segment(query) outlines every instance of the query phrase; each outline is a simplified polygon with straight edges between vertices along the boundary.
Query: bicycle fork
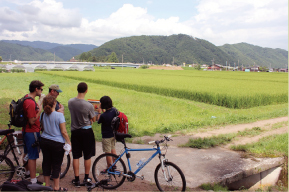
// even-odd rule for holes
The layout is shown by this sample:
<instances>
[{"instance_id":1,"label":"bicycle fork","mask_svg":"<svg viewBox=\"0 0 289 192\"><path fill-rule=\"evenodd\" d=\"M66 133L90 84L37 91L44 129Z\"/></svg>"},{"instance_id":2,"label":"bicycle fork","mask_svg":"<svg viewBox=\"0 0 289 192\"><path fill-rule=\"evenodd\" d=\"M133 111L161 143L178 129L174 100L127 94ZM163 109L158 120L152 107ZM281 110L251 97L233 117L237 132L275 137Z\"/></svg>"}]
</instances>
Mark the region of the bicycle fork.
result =
<instances>
[{"instance_id":1,"label":"bicycle fork","mask_svg":"<svg viewBox=\"0 0 289 192\"><path fill-rule=\"evenodd\" d=\"M164 155L163 156L162 154L163 158L162 160L160 156L161 166L161 167L165 180L168 182L172 181L172 175L171 175L169 167L167 166L165 162L168 162L168 158L167 160Z\"/></svg>"}]
</instances>

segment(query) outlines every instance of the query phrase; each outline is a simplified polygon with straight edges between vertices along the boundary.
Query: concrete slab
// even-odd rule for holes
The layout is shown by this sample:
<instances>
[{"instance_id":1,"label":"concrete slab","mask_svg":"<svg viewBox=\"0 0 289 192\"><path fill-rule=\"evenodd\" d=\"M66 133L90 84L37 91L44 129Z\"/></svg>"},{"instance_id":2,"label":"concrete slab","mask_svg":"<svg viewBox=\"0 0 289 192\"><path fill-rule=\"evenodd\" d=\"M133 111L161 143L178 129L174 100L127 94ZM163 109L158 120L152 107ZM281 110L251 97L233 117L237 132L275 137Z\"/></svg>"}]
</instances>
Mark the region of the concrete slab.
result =
<instances>
[{"instance_id":1,"label":"concrete slab","mask_svg":"<svg viewBox=\"0 0 289 192\"><path fill-rule=\"evenodd\" d=\"M241 157L239 153L218 147L209 149L200 149L184 148L170 147L167 151L166 158L180 167L186 177L187 187L195 188L205 183L222 183L227 185L247 177L281 165L285 160L282 158L260 158L246 159ZM139 175L144 175L144 179L154 183L154 172L156 167L159 163L159 159L156 157L140 171ZM136 165L140 159L144 158L148 159L153 152L131 152L131 163L133 171L136 170ZM153 145L148 145L132 144L128 143L127 146L131 148L151 148ZM97 155L92 159L92 163L96 157L102 153L101 143L97 142L96 145ZM116 148L118 154L123 148L123 144L117 142ZM82 158L80 161L80 167L84 167ZM84 174L84 170L80 169L80 174ZM126 163L126 159L124 159Z\"/></svg>"}]
</instances>

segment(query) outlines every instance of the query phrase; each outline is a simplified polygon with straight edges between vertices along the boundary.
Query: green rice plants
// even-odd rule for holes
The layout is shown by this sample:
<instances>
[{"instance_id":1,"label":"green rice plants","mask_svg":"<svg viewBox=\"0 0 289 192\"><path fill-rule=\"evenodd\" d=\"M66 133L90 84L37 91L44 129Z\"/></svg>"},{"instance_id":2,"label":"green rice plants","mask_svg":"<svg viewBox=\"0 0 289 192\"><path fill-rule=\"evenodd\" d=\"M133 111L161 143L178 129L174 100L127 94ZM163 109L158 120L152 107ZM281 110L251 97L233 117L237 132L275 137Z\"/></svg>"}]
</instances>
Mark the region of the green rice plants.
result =
<instances>
[{"instance_id":1,"label":"green rice plants","mask_svg":"<svg viewBox=\"0 0 289 192\"><path fill-rule=\"evenodd\" d=\"M231 72L221 71L217 72L199 71L195 70L173 71L126 69L107 70L98 68L94 73L76 72L47 72L45 74L58 75L77 80L86 81L120 88L149 93L201 102L225 107L238 109L277 104L288 103L288 80L285 75L266 73L261 74L257 73Z\"/></svg>"},{"instance_id":2,"label":"green rice plants","mask_svg":"<svg viewBox=\"0 0 289 192\"><path fill-rule=\"evenodd\" d=\"M57 100L65 106L65 117L68 134L70 134L70 115L67 104L69 99L75 97L77 94L76 86L84 79L70 78L65 77L60 74L82 74L82 78L87 76L88 92L85 99L99 99L105 95L109 95L113 101L113 105L128 116L129 122L129 132L133 137L147 135L152 135L156 133L171 134L175 132L191 132L202 128L220 126L239 123L245 123L277 117L282 117L288 115L288 103L253 107L245 109L237 109L224 107L182 98L172 97L151 93L101 84L90 75L96 75L100 73L111 75L109 71L114 71L102 69L98 73L92 72L69 72L65 71L51 72L21 73L1 73L0 78L1 82L0 87L1 91L0 100L3 111L0 112L0 123L5 129L9 120L8 107L12 99L19 99L28 93L28 86L32 80L40 80L45 84L43 93L48 94L48 86L52 84L58 84L63 92L58 96ZM101 140L101 126L94 122L93 128L97 141ZM160 74L150 70L140 70L152 75L158 75ZM136 69L124 69L124 74L133 71L140 72ZM115 71L122 72L122 69L115 69ZM120 77L126 78L122 74ZM169 93L171 89L165 91ZM165 76L170 74L164 73ZM212 118L213 115L217 118Z\"/></svg>"}]
</instances>

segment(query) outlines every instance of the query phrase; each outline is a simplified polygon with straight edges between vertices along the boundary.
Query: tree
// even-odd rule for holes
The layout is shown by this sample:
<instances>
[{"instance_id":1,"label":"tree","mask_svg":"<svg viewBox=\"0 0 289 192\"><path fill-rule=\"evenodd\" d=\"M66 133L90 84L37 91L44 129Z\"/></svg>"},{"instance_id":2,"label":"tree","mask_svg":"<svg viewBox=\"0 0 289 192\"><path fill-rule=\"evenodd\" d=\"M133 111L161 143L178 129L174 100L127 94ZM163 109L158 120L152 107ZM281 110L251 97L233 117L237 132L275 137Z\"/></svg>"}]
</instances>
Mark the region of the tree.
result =
<instances>
[{"instance_id":1,"label":"tree","mask_svg":"<svg viewBox=\"0 0 289 192\"><path fill-rule=\"evenodd\" d=\"M109 56L107 61L113 63L118 63L119 61L115 52L112 52L110 56Z\"/></svg>"},{"instance_id":2,"label":"tree","mask_svg":"<svg viewBox=\"0 0 289 192\"><path fill-rule=\"evenodd\" d=\"M80 55L79 59L83 61L83 60L87 60L87 57L85 52L84 52Z\"/></svg>"},{"instance_id":3,"label":"tree","mask_svg":"<svg viewBox=\"0 0 289 192\"><path fill-rule=\"evenodd\" d=\"M0 62L2 62L2 56L0 56Z\"/></svg>"},{"instance_id":4,"label":"tree","mask_svg":"<svg viewBox=\"0 0 289 192\"><path fill-rule=\"evenodd\" d=\"M200 70L201 69L201 65L199 64L198 64L194 67L196 70Z\"/></svg>"}]
</instances>

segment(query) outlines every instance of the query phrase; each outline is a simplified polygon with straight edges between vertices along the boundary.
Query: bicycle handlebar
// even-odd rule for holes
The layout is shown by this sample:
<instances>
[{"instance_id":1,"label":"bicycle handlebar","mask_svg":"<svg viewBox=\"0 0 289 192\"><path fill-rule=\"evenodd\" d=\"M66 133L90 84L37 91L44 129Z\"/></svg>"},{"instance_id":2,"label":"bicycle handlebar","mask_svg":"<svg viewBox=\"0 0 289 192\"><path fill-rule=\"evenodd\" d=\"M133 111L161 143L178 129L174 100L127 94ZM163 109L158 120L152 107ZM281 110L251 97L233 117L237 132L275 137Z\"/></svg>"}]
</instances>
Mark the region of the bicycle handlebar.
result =
<instances>
[{"instance_id":1,"label":"bicycle handlebar","mask_svg":"<svg viewBox=\"0 0 289 192\"><path fill-rule=\"evenodd\" d=\"M160 140L157 140L148 142L148 144L150 144L154 143L158 145L159 144L164 142L165 141L170 141L173 139L170 139L171 135L166 136L165 134L164 139Z\"/></svg>"}]
</instances>

